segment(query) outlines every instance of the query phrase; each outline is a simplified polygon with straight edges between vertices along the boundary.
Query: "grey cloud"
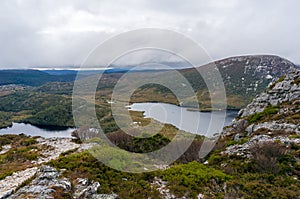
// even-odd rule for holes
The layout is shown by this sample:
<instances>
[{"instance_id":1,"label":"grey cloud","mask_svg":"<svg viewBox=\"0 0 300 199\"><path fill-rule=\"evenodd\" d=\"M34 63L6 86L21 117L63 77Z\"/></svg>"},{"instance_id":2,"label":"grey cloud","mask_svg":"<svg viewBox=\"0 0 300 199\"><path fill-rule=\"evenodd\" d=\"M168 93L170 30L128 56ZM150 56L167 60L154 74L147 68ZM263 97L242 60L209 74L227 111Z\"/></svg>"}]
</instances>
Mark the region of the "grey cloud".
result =
<instances>
[{"instance_id":1,"label":"grey cloud","mask_svg":"<svg viewBox=\"0 0 300 199\"><path fill-rule=\"evenodd\" d=\"M300 54L298 53L300 24L298 10L300 2L296 0L268 0L264 1L254 0L230 0L226 1L216 0L189 0L185 1L173 0L157 1L137 0L117 1L103 0L89 0L85 1L79 0L67 0L63 1L55 0L2 0L0 4L0 68L33 67L40 66L59 67L81 64L92 49L109 37L128 30L149 27L166 28L184 33L201 44L214 59L243 54L259 54L263 53L276 54L287 58L300 64Z\"/></svg>"}]
</instances>

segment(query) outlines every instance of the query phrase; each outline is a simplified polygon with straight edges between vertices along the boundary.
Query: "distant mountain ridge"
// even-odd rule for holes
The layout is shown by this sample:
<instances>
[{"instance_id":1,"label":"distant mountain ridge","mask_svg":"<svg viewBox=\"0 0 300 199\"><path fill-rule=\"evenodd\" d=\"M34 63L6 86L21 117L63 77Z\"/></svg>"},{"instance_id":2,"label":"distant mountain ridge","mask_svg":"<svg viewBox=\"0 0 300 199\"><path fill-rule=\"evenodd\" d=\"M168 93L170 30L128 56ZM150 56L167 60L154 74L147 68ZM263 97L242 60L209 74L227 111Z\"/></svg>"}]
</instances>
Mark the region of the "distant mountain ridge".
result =
<instances>
[{"instance_id":1,"label":"distant mountain ridge","mask_svg":"<svg viewBox=\"0 0 300 199\"><path fill-rule=\"evenodd\" d=\"M233 91L240 94L245 95L253 96L260 93L267 88L268 84L274 79L279 78L295 69L295 65L291 62L285 59L278 56L270 55L255 55L253 56L241 56L228 58L220 60L215 62L215 64L218 68L223 78L227 93L231 93Z\"/></svg>"},{"instance_id":2,"label":"distant mountain ridge","mask_svg":"<svg viewBox=\"0 0 300 199\"><path fill-rule=\"evenodd\" d=\"M190 68L178 70L188 81L193 88L197 96L201 106L209 106L210 100L207 96L209 95L206 84L198 71L205 75L209 69L217 67L222 77L226 91L228 103L227 102L229 108L241 108L248 104L254 97L256 95L264 91L273 80L279 78L285 74L289 73L291 71L295 70L295 65L291 62L278 56L270 55L251 55L247 56L232 57L213 62L196 68ZM152 96L158 95L164 91L164 89L157 85L153 85L152 87L148 86L142 88L136 92L135 96L141 98L137 100L133 97L133 101L138 102L150 96L154 102L155 100ZM177 78L172 77L171 73L165 72L161 74L161 78L167 78L173 81ZM152 95L147 95L148 91Z\"/></svg>"},{"instance_id":3,"label":"distant mountain ridge","mask_svg":"<svg viewBox=\"0 0 300 199\"><path fill-rule=\"evenodd\" d=\"M277 77L287 73L295 68L295 65L291 62L285 59L278 56L270 55L250 55L248 56L242 56L232 57L220 60L213 62L219 70L224 80L225 84L230 82L237 77L241 77L236 83L238 83L242 81L246 81L247 77L253 77L258 80L262 78L271 80L273 77ZM207 64L209 65L202 66L199 68L208 66L211 67L211 64ZM262 81L258 82L262 84ZM244 77L245 79L241 79Z\"/></svg>"},{"instance_id":4,"label":"distant mountain ridge","mask_svg":"<svg viewBox=\"0 0 300 199\"><path fill-rule=\"evenodd\" d=\"M210 106L209 94L203 79L197 70L201 71L201 74L205 75L209 67L217 67L222 77L226 91L228 108L239 109L246 105L258 94L265 90L272 81L296 69L295 64L281 57L272 55L249 55L247 56L240 56L227 58L220 60L195 68L191 68L177 69L187 80L191 85L195 92L198 98L200 107L206 108ZM57 93L54 88L59 87L59 93L72 94L72 85L64 82L74 82L78 71L72 70L47 70L43 71L33 70L0 70L0 85L15 84L20 84L30 86L42 86L38 91L53 93ZM145 85L137 89L131 99L132 102L161 101L163 102L177 104L176 99L169 90L156 84L152 85ZM84 76L94 75L103 72L102 79L99 84L98 89L100 91L106 89L112 90L123 74L128 72L129 68L113 68L105 71L83 71ZM131 71L129 76L132 76L132 79L161 78L171 81L178 81L169 70L142 70L140 71ZM190 106L188 100L186 106ZM53 82L58 82L53 84Z\"/></svg>"},{"instance_id":5,"label":"distant mountain ridge","mask_svg":"<svg viewBox=\"0 0 300 199\"><path fill-rule=\"evenodd\" d=\"M15 70L0 70L0 85L17 84L19 84L29 86L40 86L46 83L51 82L65 82L74 81L76 75L72 74L58 75L52 75L42 71L36 70L19 70L13 69Z\"/></svg>"},{"instance_id":6,"label":"distant mountain ridge","mask_svg":"<svg viewBox=\"0 0 300 199\"><path fill-rule=\"evenodd\" d=\"M46 70L24 69L10 69L8 70L0 70L0 85L7 85L12 84L30 86L41 86L44 84L52 82L73 82L76 78L78 71L76 70ZM101 73L108 74L121 73L125 73L129 71L126 67L125 69L121 68L111 68L113 69L108 69L104 71L102 70L91 70L81 71L80 74L84 76L88 76L97 74ZM150 72L154 70L146 70L143 72Z\"/></svg>"}]
</instances>

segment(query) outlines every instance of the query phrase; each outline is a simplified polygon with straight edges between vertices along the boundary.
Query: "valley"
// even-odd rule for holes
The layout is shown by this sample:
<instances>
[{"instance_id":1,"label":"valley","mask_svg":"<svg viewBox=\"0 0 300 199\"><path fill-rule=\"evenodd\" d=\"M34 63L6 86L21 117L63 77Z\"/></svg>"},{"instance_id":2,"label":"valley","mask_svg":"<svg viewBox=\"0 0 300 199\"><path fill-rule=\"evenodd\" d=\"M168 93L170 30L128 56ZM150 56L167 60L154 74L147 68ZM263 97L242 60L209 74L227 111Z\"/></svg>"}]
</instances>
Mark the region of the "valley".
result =
<instances>
[{"instance_id":1,"label":"valley","mask_svg":"<svg viewBox=\"0 0 300 199\"><path fill-rule=\"evenodd\" d=\"M95 107L97 119L94 124L89 114L83 115L82 121L88 121L89 126L82 125L73 132L71 138L44 138L39 135L34 136L20 135L0 135L0 198L151 198L277 198L297 198L300 194L300 132L299 125L300 73L291 62L276 56L259 55L227 58L216 62L224 80L228 103L227 110L240 110L233 122L224 128L220 134L214 135L210 138L205 136L192 134L190 130L182 129L173 123L165 124L156 117L150 117L146 109L134 109L130 111L130 115L120 115L123 122L129 119L133 122L124 124L124 129L134 129L128 135L117 125L111 110L112 103L111 98L114 86L125 72L105 73L96 90L95 104L91 104L92 96L85 96L80 99L88 114ZM16 123L25 123L42 127L47 126L70 128L75 128L72 110L72 95L73 81L62 81L64 74L57 80L50 79L40 85L19 79L1 87L0 104L0 124L2 129ZM131 96L130 103L133 107L141 103L166 103L173 107L170 112L185 111L189 114L193 114L200 109L199 114L213 114L205 84L194 69L178 69L191 83L199 101L199 108L195 109L194 105L189 103L190 95L184 100L187 104L180 104L173 93L167 88L152 84L141 87ZM172 143L170 151L180 153L187 142L191 142L184 152L171 165L165 164L173 157L165 151L158 156L150 152L159 150ZM162 76L172 81L173 76L167 71L133 72L129 74L143 78L151 77L158 78ZM205 157L198 156L202 146L213 141L214 136L216 141L211 152ZM100 139L96 122L100 123L102 130L109 141L119 149L114 148ZM158 116L163 116L162 112L157 112ZM86 76L93 79L93 74ZM75 73L67 73L68 77ZM21 76L26 79L31 76ZM130 156L125 152L131 152Z\"/></svg>"},{"instance_id":2,"label":"valley","mask_svg":"<svg viewBox=\"0 0 300 199\"><path fill-rule=\"evenodd\" d=\"M72 117L72 98L73 82L58 82L61 80L68 81L69 77L76 78L76 73L72 73L51 75L44 72L42 76L37 76L38 72L29 70L25 72L15 71L10 71L11 75L20 74L20 78L12 78L12 83L25 86L22 90L18 90L12 89L4 95L0 96L0 127L7 127L13 122L23 122L35 125L47 125L73 127L74 123ZM272 80L280 77L295 68L294 64L282 58L275 56L262 55L260 56L251 56L235 57L229 58L215 62L224 80L227 102L227 109L239 110L244 107L258 94L267 88ZM194 104L188 99L192 96L187 96L183 99L184 103L181 106L192 108L198 106L201 111L211 110L211 103L208 91L202 78L195 68L178 70L190 83L195 92L199 104ZM158 85L148 84L137 89L130 98L130 103L149 102L160 102L180 105L174 93L167 88ZM96 108L99 117L109 114L109 104L106 102L111 100L113 90L114 86L124 73L117 72L104 73L97 87L96 99L97 103ZM171 82L175 79L169 71L147 72L133 72L129 73L127 79L136 79L135 85L138 85L140 79L152 78L153 81L168 77L165 81ZM50 81L41 86L33 87L31 81L39 82ZM205 70L211 66L209 64L198 68L205 74ZM93 73L86 76L89 79L93 79ZM215 104L221 108L224 108L225 104ZM44 78L45 74L51 77L50 80ZM8 71L3 71L4 75ZM24 73L29 75L21 75ZM56 82L52 82L56 78ZM128 85L129 87L134 85Z\"/></svg>"},{"instance_id":3,"label":"valley","mask_svg":"<svg viewBox=\"0 0 300 199\"><path fill-rule=\"evenodd\" d=\"M0 6L0 199L300 199L300 38L300 1L294 0L285 1L279 0L266 1L252 0L245 1L193 0L181 1L167 0L161 1L139 0L114 1L104 0L25 0L1 0Z\"/></svg>"}]
</instances>

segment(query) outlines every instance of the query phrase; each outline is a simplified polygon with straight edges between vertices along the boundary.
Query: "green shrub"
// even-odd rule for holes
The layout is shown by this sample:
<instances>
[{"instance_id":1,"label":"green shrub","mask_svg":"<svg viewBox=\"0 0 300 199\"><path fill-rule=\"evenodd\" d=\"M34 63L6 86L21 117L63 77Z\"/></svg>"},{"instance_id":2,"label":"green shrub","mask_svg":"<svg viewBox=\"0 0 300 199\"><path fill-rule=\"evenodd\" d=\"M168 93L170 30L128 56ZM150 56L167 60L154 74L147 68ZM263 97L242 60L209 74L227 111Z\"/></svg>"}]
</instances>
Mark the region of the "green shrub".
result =
<instances>
[{"instance_id":1,"label":"green shrub","mask_svg":"<svg viewBox=\"0 0 300 199\"><path fill-rule=\"evenodd\" d=\"M209 168L209 167L194 161L187 164L182 164L176 165L164 171L161 171L160 176L163 180L167 181L169 185L168 185L171 190L176 196L180 197L185 196L193 198L199 193L203 193L214 186L212 181L216 182L217 184L221 184L227 180L231 179L231 176L225 174L221 171L213 168Z\"/></svg>"},{"instance_id":2,"label":"green shrub","mask_svg":"<svg viewBox=\"0 0 300 199\"><path fill-rule=\"evenodd\" d=\"M213 154L209 157L208 162L210 164L215 164L219 163L222 159L223 158L219 155Z\"/></svg>"},{"instance_id":3,"label":"green shrub","mask_svg":"<svg viewBox=\"0 0 300 199\"><path fill-rule=\"evenodd\" d=\"M272 90L275 86L277 83L282 82L285 78L287 76L283 76L281 77L275 82L271 85L270 85L269 89Z\"/></svg>"},{"instance_id":4,"label":"green shrub","mask_svg":"<svg viewBox=\"0 0 300 199\"><path fill-rule=\"evenodd\" d=\"M33 145L39 143L35 140L37 139L31 138L27 138L29 139L22 140L20 144L23 146L28 146Z\"/></svg>"},{"instance_id":5,"label":"green shrub","mask_svg":"<svg viewBox=\"0 0 300 199\"><path fill-rule=\"evenodd\" d=\"M250 139L249 137L244 137L246 138L243 138L237 143L241 145L248 142Z\"/></svg>"},{"instance_id":6,"label":"green shrub","mask_svg":"<svg viewBox=\"0 0 300 199\"><path fill-rule=\"evenodd\" d=\"M237 144L239 142L232 140L231 140L226 143L226 147L227 147Z\"/></svg>"},{"instance_id":7,"label":"green shrub","mask_svg":"<svg viewBox=\"0 0 300 199\"><path fill-rule=\"evenodd\" d=\"M252 123L256 123L254 122L260 121L265 118L278 113L278 107L276 106L269 106L265 108L262 112L254 113L254 114L249 116L248 118L248 122L251 124Z\"/></svg>"},{"instance_id":8,"label":"green shrub","mask_svg":"<svg viewBox=\"0 0 300 199\"><path fill-rule=\"evenodd\" d=\"M0 137L0 150L2 146L7 145L11 143L11 140L5 137Z\"/></svg>"},{"instance_id":9,"label":"green shrub","mask_svg":"<svg viewBox=\"0 0 300 199\"><path fill-rule=\"evenodd\" d=\"M241 145L249 141L249 138L243 138L238 141L232 140L231 140L226 143L226 147L227 147L237 144Z\"/></svg>"},{"instance_id":10,"label":"green shrub","mask_svg":"<svg viewBox=\"0 0 300 199\"><path fill-rule=\"evenodd\" d=\"M78 153L74 153L60 157L56 160L52 160L48 164L57 168L58 169L68 169L62 174L72 180L81 177L86 178L100 182L101 186L99 193L108 194L114 193L118 194L119 198L158 198L159 194L157 190L152 187L151 183L154 178L154 173L146 173L142 174L136 173L128 173L115 170L103 164L91 155L88 151ZM120 168L124 165L121 163Z\"/></svg>"},{"instance_id":11,"label":"green shrub","mask_svg":"<svg viewBox=\"0 0 300 199\"><path fill-rule=\"evenodd\" d=\"M265 108L263 112L265 116L266 115L272 115L278 113L278 107L274 106L269 106Z\"/></svg>"},{"instance_id":12,"label":"green shrub","mask_svg":"<svg viewBox=\"0 0 300 199\"><path fill-rule=\"evenodd\" d=\"M291 143L291 148L292 150L296 150L296 151L300 150L300 145L295 143Z\"/></svg>"},{"instance_id":13,"label":"green shrub","mask_svg":"<svg viewBox=\"0 0 300 199\"><path fill-rule=\"evenodd\" d=\"M290 135L289 138L291 139L295 139L300 138L300 135L296 134L292 135Z\"/></svg>"},{"instance_id":14,"label":"green shrub","mask_svg":"<svg viewBox=\"0 0 300 199\"><path fill-rule=\"evenodd\" d=\"M280 163L284 163L285 160L286 162L288 157L286 147L280 143L279 143L275 142L271 142L257 143L253 145L250 149L250 151L252 155L252 160L254 161L255 165L254 170L258 172L265 173L272 173L277 174L280 170L279 162Z\"/></svg>"},{"instance_id":15,"label":"green shrub","mask_svg":"<svg viewBox=\"0 0 300 199\"><path fill-rule=\"evenodd\" d=\"M265 174L249 173L244 174L240 174L236 177L231 180L227 181L227 198L243 198L247 199L258 198L286 198L284 199L292 198L296 198L300 195L299 185L299 181L294 179L290 176L277 176L273 174Z\"/></svg>"},{"instance_id":16,"label":"green shrub","mask_svg":"<svg viewBox=\"0 0 300 199\"><path fill-rule=\"evenodd\" d=\"M263 116L263 113L261 112L257 113L256 113L250 116L249 115L248 121L250 124L260 120Z\"/></svg>"}]
</instances>

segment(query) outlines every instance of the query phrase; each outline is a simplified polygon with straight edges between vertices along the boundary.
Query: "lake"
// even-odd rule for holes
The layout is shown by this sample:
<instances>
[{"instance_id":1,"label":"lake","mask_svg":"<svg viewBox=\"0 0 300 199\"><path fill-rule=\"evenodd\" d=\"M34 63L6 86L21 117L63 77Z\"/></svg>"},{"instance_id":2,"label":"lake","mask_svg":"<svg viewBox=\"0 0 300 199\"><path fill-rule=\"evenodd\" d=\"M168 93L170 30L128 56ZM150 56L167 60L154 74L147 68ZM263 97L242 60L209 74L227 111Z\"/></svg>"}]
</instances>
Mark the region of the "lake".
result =
<instances>
[{"instance_id":1,"label":"lake","mask_svg":"<svg viewBox=\"0 0 300 199\"><path fill-rule=\"evenodd\" d=\"M128 107L131 110L144 112L144 116L147 118L151 118L163 123L175 125L179 129L184 131L193 133L198 134L210 136L216 133L220 133L223 127L229 125L233 119L237 116L237 111L218 111L208 112L190 111L186 108L174 105L162 103L135 103ZM55 137L71 137L71 133L76 129L73 128L61 129L53 127L49 128L43 128L35 126L30 124L18 123L13 123L12 127L0 129L0 135L7 134L22 134L33 136L41 136L46 138Z\"/></svg>"},{"instance_id":2,"label":"lake","mask_svg":"<svg viewBox=\"0 0 300 199\"><path fill-rule=\"evenodd\" d=\"M47 128L43 128L35 126L30 124L18 123L13 123L13 125L11 127L0 129L0 135L7 134L20 134L22 133L26 135L35 136L41 136L46 138L55 137L65 137L69 138L71 137L71 133L76 129L72 128L68 128L64 129L52 127Z\"/></svg>"},{"instance_id":3,"label":"lake","mask_svg":"<svg viewBox=\"0 0 300 199\"><path fill-rule=\"evenodd\" d=\"M211 136L222 131L223 126L228 126L237 115L238 111L229 110L208 112L192 111L188 110L188 108L181 107L174 105L162 103L135 103L131 105L130 104L129 109L135 111L140 111L144 112L145 118L151 118L163 123L167 124L171 124L175 126L179 129L184 131L202 135Z\"/></svg>"}]
</instances>

